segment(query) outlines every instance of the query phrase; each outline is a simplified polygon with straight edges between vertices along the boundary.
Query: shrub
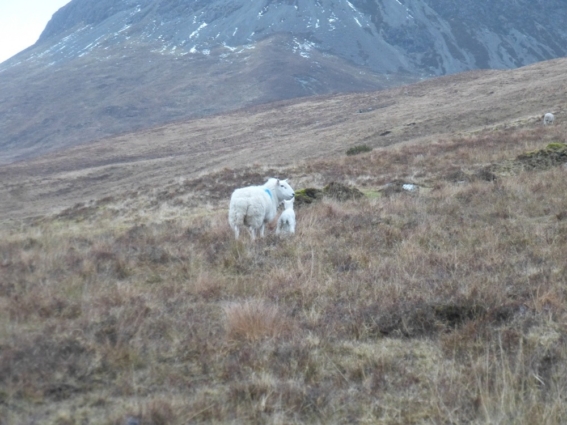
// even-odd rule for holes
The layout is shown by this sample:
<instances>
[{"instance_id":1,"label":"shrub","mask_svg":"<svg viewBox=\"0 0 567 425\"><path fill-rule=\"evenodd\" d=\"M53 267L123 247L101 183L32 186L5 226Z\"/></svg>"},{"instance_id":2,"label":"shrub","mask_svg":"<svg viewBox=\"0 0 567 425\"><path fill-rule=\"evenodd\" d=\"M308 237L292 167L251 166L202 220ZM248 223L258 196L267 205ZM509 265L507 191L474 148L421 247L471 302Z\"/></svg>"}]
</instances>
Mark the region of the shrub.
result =
<instances>
[{"instance_id":1,"label":"shrub","mask_svg":"<svg viewBox=\"0 0 567 425\"><path fill-rule=\"evenodd\" d=\"M372 148L365 144L364 145L360 145L354 146L350 148L346 151L346 154L350 156L355 155L362 153L368 152L372 150Z\"/></svg>"}]
</instances>

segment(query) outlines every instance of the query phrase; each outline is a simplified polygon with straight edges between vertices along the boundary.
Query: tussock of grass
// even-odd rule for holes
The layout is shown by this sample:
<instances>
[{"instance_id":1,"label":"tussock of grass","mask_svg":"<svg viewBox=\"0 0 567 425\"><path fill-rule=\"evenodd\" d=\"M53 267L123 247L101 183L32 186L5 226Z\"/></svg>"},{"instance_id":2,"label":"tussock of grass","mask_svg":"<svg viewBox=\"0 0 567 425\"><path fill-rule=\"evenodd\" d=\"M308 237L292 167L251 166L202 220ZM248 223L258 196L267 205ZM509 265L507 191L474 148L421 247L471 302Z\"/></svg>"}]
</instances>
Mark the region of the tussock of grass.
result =
<instances>
[{"instance_id":1,"label":"tussock of grass","mask_svg":"<svg viewBox=\"0 0 567 425\"><path fill-rule=\"evenodd\" d=\"M288 330L289 326L283 314L276 305L270 304L257 300L249 300L241 303L233 302L223 307L226 315L226 331L228 339L243 339L253 341L264 338L276 338L283 335Z\"/></svg>"},{"instance_id":2,"label":"tussock of grass","mask_svg":"<svg viewBox=\"0 0 567 425\"><path fill-rule=\"evenodd\" d=\"M230 169L199 179L195 187L189 181L163 188L154 197L115 199L44 218L20 228L3 229L0 242L0 415L6 423L88 423L121 424L132 422L158 424L213 423L470 423L561 424L567 414L562 392L567 385L566 304L567 204L564 167L559 166L533 171L501 172L495 181L447 179L448 172L472 173L488 165L508 161L560 139L539 129L482 133L426 146L406 146L369 155L306 164L297 169L297 176L312 174L324 181L341 181L375 191L388 182L411 177L425 188L415 195L394 192L391 196L341 200L327 198L297 210L297 235L284 241L270 235L253 243L245 237L236 242L226 221L226 202L231 190L222 176L237 172ZM217 185L224 197L196 207Z\"/></svg>"}]
</instances>

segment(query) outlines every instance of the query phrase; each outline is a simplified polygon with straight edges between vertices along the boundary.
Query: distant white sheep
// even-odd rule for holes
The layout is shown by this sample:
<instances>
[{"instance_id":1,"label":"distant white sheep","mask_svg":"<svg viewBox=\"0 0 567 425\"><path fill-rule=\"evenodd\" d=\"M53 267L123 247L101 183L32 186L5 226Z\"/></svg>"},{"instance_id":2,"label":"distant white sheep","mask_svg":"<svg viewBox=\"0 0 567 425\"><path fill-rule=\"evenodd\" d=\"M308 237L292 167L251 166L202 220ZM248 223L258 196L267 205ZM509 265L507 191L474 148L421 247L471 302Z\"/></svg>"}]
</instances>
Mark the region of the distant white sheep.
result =
<instances>
[{"instance_id":1,"label":"distant white sheep","mask_svg":"<svg viewBox=\"0 0 567 425\"><path fill-rule=\"evenodd\" d=\"M555 118L553 114L548 112L548 113L545 114L543 118L543 124L545 125L549 125L554 123Z\"/></svg>"},{"instance_id":2,"label":"distant white sheep","mask_svg":"<svg viewBox=\"0 0 567 425\"><path fill-rule=\"evenodd\" d=\"M294 234L296 225L295 213L293 207L294 203L294 199L289 200L284 201L285 208L279 218L277 223L276 234L281 236Z\"/></svg>"},{"instance_id":3,"label":"distant white sheep","mask_svg":"<svg viewBox=\"0 0 567 425\"><path fill-rule=\"evenodd\" d=\"M256 235L256 231L260 230L260 237L263 237L265 232L265 225L274 219L277 213L278 205L287 200L293 199L294 195L294 191L286 180L279 180L271 177L263 186L250 186L237 189L233 192L230 201L228 221L235 234L235 238L238 239L241 227L247 227L251 236L253 241Z\"/></svg>"}]
</instances>

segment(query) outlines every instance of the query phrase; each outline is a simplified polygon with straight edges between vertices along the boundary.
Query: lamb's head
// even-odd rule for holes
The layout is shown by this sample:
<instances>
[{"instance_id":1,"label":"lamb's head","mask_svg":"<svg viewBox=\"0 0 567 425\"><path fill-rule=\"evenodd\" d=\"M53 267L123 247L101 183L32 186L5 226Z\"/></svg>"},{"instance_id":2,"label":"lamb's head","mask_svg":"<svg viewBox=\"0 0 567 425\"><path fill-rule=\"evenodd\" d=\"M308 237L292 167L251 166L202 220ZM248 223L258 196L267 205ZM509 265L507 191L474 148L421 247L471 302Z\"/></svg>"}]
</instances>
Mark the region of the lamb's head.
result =
<instances>
[{"instance_id":1,"label":"lamb's head","mask_svg":"<svg viewBox=\"0 0 567 425\"><path fill-rule=\"evenodd\" d=\"M293 210L294 202L294 198L293 198L289 200L284 200L284 209L288 210L289 209Z\"/></svg>"},{"instance_id":2,"label":"lamb's head","mask_svg":"<svg viewBox=\"0 0 567 425\"><path fill-rule=\"evenodd\" d=\"M286 180L280 180L274 179L275 186L273 189L276 196L278 200L278 204L286 200L290 200L294 198L295 193L293 189ZM271 179L268 181L270 182L273 180Z\"/></svg>"}]
</instances>

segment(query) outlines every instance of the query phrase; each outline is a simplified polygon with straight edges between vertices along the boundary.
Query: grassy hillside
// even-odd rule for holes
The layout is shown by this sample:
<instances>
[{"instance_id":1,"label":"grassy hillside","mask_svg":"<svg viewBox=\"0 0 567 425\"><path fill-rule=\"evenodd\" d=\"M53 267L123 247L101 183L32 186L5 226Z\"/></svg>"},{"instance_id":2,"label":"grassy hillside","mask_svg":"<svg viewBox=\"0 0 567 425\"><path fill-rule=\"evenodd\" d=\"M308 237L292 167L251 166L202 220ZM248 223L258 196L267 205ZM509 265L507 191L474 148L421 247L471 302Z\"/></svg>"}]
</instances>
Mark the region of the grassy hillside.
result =
<instances>
[{"instance_id":1,"label":"grassy hillside","mask_svg":"<svg viewBox=\"0 0 567 425\"><path fill-rule=\"evenodd\" d=\"M4 221L0 237L0 424L176 424L199 423L262 424L317 423L442 424L561 424L567 416L565 393L567 386L567 184L565 123L549 127L533 124L445 137L428 143L417 142L373 149L366 153L296 163L290 166L229 168L192 178L173 178L166 183L81 202L55 215L43 215L27 221ZM246 235L236 242L227 223L227 200L237 184L262 183L269 176L289 177L295 188L321 188L332 181L356 186L367 196L357 200L339 200L329 197L297 209L297 235L283 240L271 235L253 244ZM401 183L414 183L420 189L406 192Z\"/></svg>"},{"instance_id":2,"label":"grassy hillside","mask_svg":"<svg viewBox=\"0 0 567 425\"><path fill-rule=\"evenodd\" d=\"M18 218L43 215L82 203L111 196L122 196L124 191L146 193L166 187L173 180L198 178L227 167L237 169L254 164L259 168L297 165L316 160L340 160L349 148L365 144L375 149L406 143L429 145L442 140L468 136L477 132L540 127L543 113L550 111L556 113L558 124L564 119L567 94L567 57L510 71L478 71L427 80L416 84L383 91L311 98L264 105L206 118L186 121L110 138L60 151L31 160L0 166L0 222L6 217ZM289 176L302 184L295 173Z\"/></svg>"}]
</instances>

